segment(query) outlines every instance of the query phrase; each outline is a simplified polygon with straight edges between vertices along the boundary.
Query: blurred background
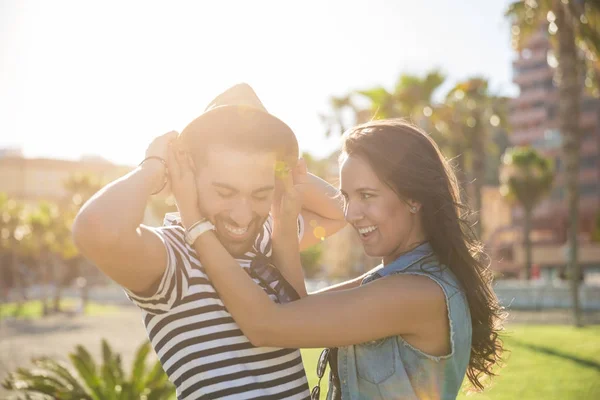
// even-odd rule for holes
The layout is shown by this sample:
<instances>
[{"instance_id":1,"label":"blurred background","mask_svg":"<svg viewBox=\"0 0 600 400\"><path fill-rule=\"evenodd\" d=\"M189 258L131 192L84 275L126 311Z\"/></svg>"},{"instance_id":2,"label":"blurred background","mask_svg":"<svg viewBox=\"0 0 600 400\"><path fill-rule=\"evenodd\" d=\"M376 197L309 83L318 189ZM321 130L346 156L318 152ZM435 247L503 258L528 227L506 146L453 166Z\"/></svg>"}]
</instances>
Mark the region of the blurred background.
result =
<instances>
[{"instance_id":1,"label":"blurred background","mask_svg":"<svg viewBox=\"0 0 600 400\"><path fill-rule=\"evenodd\" d=\"M58 370L52 360L65 362L83 392L93 390L75 360L98 363L98 376L107 383L101 364L116 367L121 356L124 368L155 359L151 350L146 358L145 335L139 314L118 288L77 253L69 229L80 206L105 184L136 167L152 138L173 129L181 131L215 95L239 81L251 84L269 111L289 124L296 133L309 170L336 185L340 136L350 126L376 118L403 117L427 130L457 169L464 201L474 210L473 226L484 244L496 277L495 291L510 313L506 341L511 354L488 391L473 397L480 399L600 399L600 4L591 0L474 1L337 0L293 2L276 1L153 1L103 2L0 0L0 382L18 367L33 368L32 357L49 356L36 367ZM348 228L301 254L310 291L360 274L380 263L365 256L353 230ZM145 217L146 224L159 226L165 213L176 209L167 195L150 198ZM130 379L149 379L164 385L164 399L173 394L164 377L138 371ZM305 350L304 357L309 378L313 381L317 350ZM7 382L0 395L16 394Z\"/></svg>"}]
</instances>

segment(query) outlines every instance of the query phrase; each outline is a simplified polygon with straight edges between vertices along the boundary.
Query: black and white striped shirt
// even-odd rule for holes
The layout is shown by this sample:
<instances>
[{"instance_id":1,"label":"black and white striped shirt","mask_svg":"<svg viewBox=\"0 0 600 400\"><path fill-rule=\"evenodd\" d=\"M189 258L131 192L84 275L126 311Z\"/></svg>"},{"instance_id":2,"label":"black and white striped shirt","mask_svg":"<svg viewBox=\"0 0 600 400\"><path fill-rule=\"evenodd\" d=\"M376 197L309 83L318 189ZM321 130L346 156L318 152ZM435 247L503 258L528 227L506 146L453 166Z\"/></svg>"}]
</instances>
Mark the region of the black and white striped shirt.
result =
<instances>
[{"instance_id":1,"label":"black and white striped shirt","mask_svg":"<svg viewBox=\"0 0 600 400\"><path fill-rule=\"evenodd\" d=\"M150 341L169 378L176 386L178 399L309 399L309 389L299 349L254 347L244 335L222 303L199 261L195 250L185 242L183 229L176 214L168 214L162 227L156 229L168 252L168 264L156 294L145 298L127 291L128 296L143 312L143 319ZM284 302L294 298L295 292L276 269L270 264L272 221L269 217L257 239L254 248L238 261L255 282L265 290L273 301Z\"/></svg>"}]
</instances>

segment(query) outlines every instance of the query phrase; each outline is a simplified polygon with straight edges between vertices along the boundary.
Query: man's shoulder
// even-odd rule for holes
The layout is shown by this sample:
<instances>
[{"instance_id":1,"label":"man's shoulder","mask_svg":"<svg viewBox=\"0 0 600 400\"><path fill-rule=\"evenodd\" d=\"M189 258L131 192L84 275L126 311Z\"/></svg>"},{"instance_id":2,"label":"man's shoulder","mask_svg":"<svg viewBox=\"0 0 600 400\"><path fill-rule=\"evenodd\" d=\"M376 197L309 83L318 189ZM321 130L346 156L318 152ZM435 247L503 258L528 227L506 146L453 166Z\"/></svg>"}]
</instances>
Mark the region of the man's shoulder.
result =
<instances>
[{"instance_id":1,"label":"man's shoulder","mask_svg":"<svg viewBox=\"0 0 600 400\"><path fill-rule=\"evenodd\" d=\"M163 220L163 227L174 226L179 226L183 227L181 220L181 217L179 212L169 212L171 213L166 213Z\"/></svg>"}]
</instances>

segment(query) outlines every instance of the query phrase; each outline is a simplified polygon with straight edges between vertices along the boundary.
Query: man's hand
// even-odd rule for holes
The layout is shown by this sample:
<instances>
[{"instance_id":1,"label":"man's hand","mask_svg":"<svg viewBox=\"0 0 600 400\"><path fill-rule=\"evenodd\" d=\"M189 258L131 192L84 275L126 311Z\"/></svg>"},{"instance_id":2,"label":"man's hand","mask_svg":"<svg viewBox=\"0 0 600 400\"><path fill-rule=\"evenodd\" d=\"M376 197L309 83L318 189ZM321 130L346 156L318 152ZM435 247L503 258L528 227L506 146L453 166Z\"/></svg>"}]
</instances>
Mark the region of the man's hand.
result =
<instances>
[{"instance_id":1,"label":"man's hand","mask_svg":"<svg viewBox=\"0 0 600 400\"><path fill-rule=\"evenodd\" d=\"M183 224L186 229L192 224L201 219L201 215L198 203L198 198L197 185L195 177L195 168L192 160L188 153L181 149L178 142L174 141L168 147L167 163L171 190L176 200Z\"/></svg>"}]
</instances>

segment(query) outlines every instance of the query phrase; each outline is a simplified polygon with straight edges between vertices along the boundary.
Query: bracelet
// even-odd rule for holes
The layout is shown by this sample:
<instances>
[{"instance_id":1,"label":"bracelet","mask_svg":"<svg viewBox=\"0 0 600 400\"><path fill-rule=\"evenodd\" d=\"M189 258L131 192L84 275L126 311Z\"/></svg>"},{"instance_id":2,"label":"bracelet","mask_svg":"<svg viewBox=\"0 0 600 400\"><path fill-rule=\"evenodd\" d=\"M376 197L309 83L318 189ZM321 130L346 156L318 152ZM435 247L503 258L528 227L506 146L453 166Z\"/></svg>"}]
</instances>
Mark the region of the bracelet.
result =
<instances>
[{"instance_id":1,"label":"bracelet","mask_svg":"<svg viewBox=\"0 0 600 400\"><path fill-rule=\"evenodd\" d=\"M163 191L163 190L166 186L168 182L168 170L166 161L162 158L158 156L148 156L140 162L138 166L142 166L143 163L149 160L154 159L155 159L161 162L165 168L164 180L163 184L157 192L151 193L151 195L155 195Z\"/></svg>"},{"instance_id":2,"label":"bracelet","mask_svg":"<svg viewBox=\"0 0 600 400\"><path fill-rule=\"evenodd\" d=\"M201 219L192 224L188 229L184 229L188 232L192 230L197 226L206 221L207 221L207 218L201 218Z\"/></svg>"},{"instance_id":3,"label":"bracelet","mask_svg":"<svg viewBox=\"0 0 600 400\"><path fill-rule=\"evenodd\" d=\"M200 236L204 233L210 230L214 230L215 228L213 224L206 218L202 218L191 226L190 228L185 230L184 237L188 245L193 246L195 242L198 238Z\"/></svg>"},{"instance_id":4,"label":"bracelet","mask_svg":"<svg viewBox=\"0 0 600 400\"><path fill-rule=\"evenodd\" d=\"M165 168L167 168L167 164L165 160L161 157L157 156L148 156L139 163L139 167L140 166L145 162L149 160L154 159L158 160L162 163Z\"/></svg>"}]
</instances>

